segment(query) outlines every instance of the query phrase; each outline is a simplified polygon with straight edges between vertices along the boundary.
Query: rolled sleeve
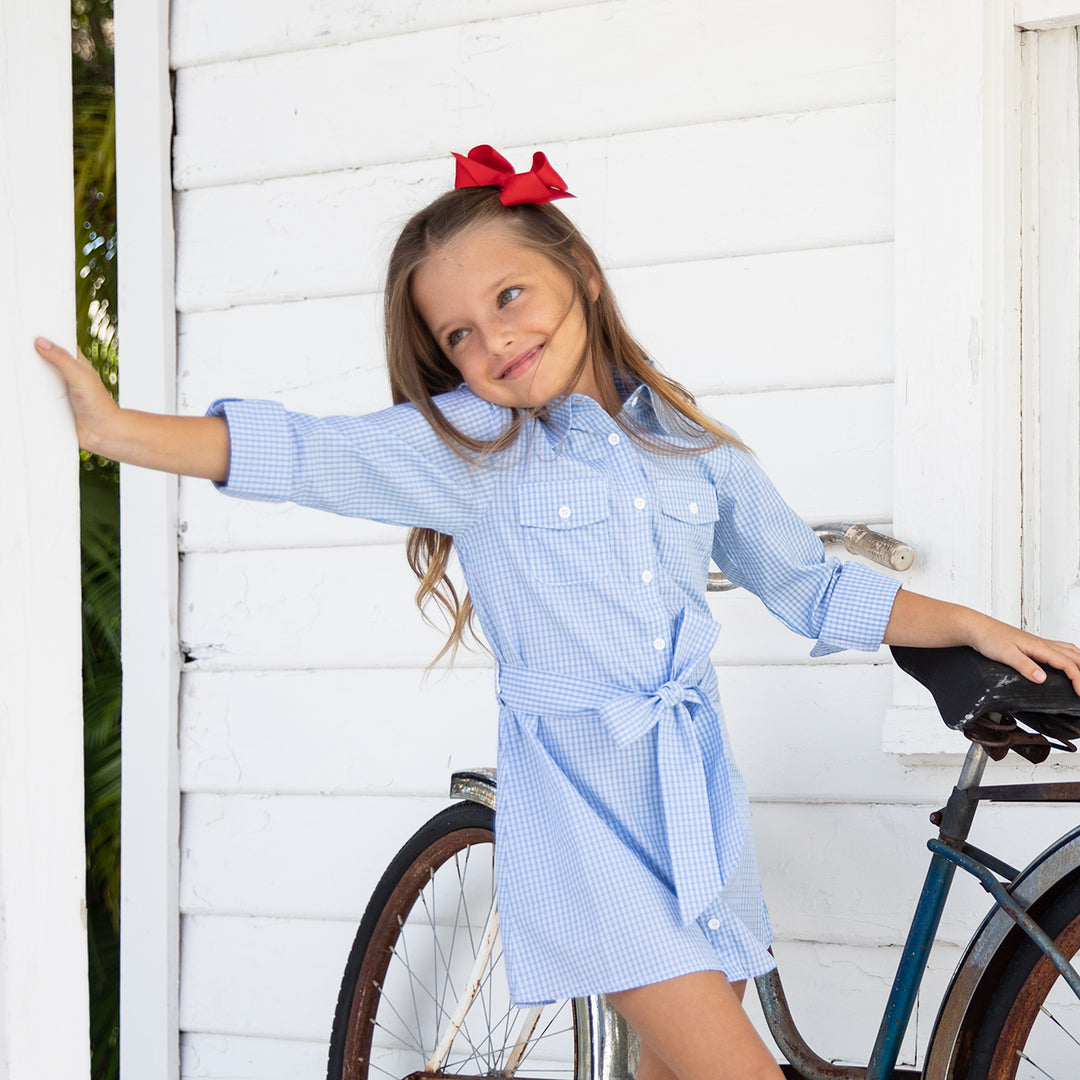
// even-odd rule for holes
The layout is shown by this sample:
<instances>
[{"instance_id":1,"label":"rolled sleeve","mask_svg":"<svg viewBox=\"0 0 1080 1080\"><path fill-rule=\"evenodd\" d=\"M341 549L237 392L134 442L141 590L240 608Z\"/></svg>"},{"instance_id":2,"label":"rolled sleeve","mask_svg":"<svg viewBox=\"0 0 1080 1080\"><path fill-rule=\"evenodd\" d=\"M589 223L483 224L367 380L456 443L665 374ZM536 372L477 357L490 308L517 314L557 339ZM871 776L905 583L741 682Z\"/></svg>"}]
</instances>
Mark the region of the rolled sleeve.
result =
<instances>
[{"instance_id":1,"label":"rolled sleeve","mask_svg":"<svg viewBox=\"0 0 1080 1080\"><path fill-rule=\"evenodd\" d=\"M214 483L218 490L235 497L265 501L285 501L293 499L295 467L294 441L287 411L277 402L259 400L219 399L207 411L207 415L224 417L228 424L230 440L230 463L227 483Z\"/></svg>"},{"instance_id":2,"label":"rolled sleeve","mask_svg":"<svg viewBox=\"0 0 1080 1080\"><path fill-rule=\"evenodd\" d=\"M848 561L840 563L823 608L823 616L811 656L818 657L849 649L875 652L881 645L900 583L859 563Z\"/></svg>"}]
</instances>

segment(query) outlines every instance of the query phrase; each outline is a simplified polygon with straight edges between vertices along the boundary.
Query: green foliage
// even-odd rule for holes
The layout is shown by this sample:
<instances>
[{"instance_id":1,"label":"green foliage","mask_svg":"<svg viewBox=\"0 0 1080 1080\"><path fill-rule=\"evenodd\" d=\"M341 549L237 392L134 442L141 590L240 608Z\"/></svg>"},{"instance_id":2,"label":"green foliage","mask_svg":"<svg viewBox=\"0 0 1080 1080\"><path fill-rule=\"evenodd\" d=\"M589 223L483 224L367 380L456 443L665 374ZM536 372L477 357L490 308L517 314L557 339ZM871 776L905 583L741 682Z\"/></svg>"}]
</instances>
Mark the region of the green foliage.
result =
<instances>
[{"instance_id":1,"label":"green foliage","mask_svg":"<svg viewBox=\"0 0 1080 1080\"><path fill-rule=\"evenodd\" d=\"M118 469L115 463L83 452L81 477L83 628L83 676L88 935L93 1080L114 1080L119 1074L120 709L121 705ZM115 148L115 112L113 90L112 0L72 0L74 158L77 328L79 346L97 368L115 396L118 386Z\"/></svg>"},{"instance_id":2,"label":"green foliage","mask_svg":"<svg viewBox=\"0 0 1080 1080\"><path fill-rule=\"evenodd\" d=\"M84 748L86 835L88 857L87 894L91 1003L92 1080L111 1080L118 1076L120 816L120 726L121 700L119 529L119 488L110 470L97 468L81 474Z\"/></svg>"},{"instance_id":3,"label":"green foliage","mask_svg":"<svg viewBox=\"0 0 1080 1080\"><path fill-rule=\"evenodd\" d=\"M75 191L75 237L77 257L76 297L79 346L98 369L115 396L118 387L117 288L116 261L115 108L113 76L112 0L72 0ZM91 467L105 467L101 462L91 462Z\"/></svg>"}]
</instances>

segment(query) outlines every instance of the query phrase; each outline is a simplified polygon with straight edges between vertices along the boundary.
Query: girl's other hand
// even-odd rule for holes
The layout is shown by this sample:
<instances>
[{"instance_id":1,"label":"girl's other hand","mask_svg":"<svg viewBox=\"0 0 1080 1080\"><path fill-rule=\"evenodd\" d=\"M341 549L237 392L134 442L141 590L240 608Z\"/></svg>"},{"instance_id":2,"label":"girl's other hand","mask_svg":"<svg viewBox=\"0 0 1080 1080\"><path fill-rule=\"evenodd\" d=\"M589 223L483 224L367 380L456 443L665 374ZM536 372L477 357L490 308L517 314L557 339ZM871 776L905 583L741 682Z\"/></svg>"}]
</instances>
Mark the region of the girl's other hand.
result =
<instances>
[{"instance_id":1,"label":"girl's other hand","mask_svg":"<svg viewBox=\"0 0 1080 1080\"><path fill-rule=\"evenodd\" d=\"M114 422L119 413L119 408L94 368L81 352L74 355L45 338L40 337L35 340L36 351L61 374L68 386L69 397L75 418L78 441L81 448L93 452L99 452L110 424Z\"/></svg>"},{"instance_id":2,"label":"girl's other hand","mask_svg":"<svg viewBox=\"0 0 1080 1080\"><path fill-rule=\"evenodd\" d=\"M1046 639L992 619L986 619L986 625L980 628L971 644L976 650L989 658L1009 665L1030 680L1037 683L1045 681L1046 675L1041 664L1062 670L1070 680L1076 693L1080 695L1080 648L1069 642Z\"/></svg>"}]
</instances>

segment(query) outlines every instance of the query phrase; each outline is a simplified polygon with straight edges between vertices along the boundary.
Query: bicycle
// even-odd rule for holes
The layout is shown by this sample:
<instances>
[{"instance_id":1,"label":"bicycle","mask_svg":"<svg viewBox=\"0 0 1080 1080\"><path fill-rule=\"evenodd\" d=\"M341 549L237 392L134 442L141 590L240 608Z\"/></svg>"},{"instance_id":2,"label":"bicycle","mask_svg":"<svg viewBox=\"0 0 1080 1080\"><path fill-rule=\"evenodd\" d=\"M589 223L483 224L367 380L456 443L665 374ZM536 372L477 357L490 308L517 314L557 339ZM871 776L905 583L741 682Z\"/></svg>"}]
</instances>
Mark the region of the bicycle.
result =
<instances>
[{"instance_id":1,"label":"bicycle","mask_svg":"<svg viewBox=\"0 0 1080 1080\"><path fill-rule=\"evenodd\" d=\"M1074 1031L1080 1032L1080 977L1070 961L1080 948L1080 826L1059 838L1021 870L966 842L980 801L1080 801L1080 783L981 786L986 765L1013 750L1035 763L1080 737L1080 700L1063 674L1052 670L1039 686L968 649L892 649L898 665L930 689L945 722L972 740L948 804L930 818L940 831L928 844L932 858L868 1065L838 1066L819 1057L800 1035L787 1004L778 969L755 980L767 1025L786 1062L781 1069L793 1080L1024 1080L1080 1076L1080 1034L1070 1036L1055 1013L1073 1012ZM482 1076L540 1080L632 1080L636 1069L636 1037L602 995L527 1009L512 1008L501 971L493 860L496 777L492 769L454 773L449 794L458 802L433 817L405 844L384 874L364 913L346 966L332 1028L328 1080L363 1080L382 1076L411 1080ZM973 874L996 901L964 951L939 1010L921 1073L895 1065L956 868ZM911 564L911 548L859 526L823 526L817 534L900 570ZM711 592L733 587L719 575L709 575Z\"/></svg>"}]
</instances>

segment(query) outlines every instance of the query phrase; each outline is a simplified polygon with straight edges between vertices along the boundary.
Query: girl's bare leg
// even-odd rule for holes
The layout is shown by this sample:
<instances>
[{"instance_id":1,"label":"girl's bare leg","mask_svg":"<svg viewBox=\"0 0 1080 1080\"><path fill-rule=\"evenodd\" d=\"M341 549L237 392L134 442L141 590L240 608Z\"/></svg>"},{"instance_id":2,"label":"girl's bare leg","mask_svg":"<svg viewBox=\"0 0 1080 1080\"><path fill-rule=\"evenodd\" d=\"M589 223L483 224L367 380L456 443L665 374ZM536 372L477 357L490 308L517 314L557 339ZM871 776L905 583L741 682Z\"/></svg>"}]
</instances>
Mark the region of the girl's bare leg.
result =
<instances>
[{"instance_id":1,"label":"girl's bare leg","mask_svg":"<svg viewBox=\"0 0 1080 1080\"><path fill-rule=\"evenodd\" d=\"M722 973L707 970L635 989L608 994L610 1000L640 1036L642 1045L637 1080L782 1080L782 1073L750 1022L740 1003L745 983L730 984Z\"/></svg>"}]
</instances>

